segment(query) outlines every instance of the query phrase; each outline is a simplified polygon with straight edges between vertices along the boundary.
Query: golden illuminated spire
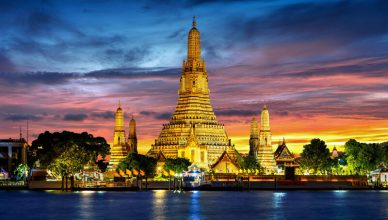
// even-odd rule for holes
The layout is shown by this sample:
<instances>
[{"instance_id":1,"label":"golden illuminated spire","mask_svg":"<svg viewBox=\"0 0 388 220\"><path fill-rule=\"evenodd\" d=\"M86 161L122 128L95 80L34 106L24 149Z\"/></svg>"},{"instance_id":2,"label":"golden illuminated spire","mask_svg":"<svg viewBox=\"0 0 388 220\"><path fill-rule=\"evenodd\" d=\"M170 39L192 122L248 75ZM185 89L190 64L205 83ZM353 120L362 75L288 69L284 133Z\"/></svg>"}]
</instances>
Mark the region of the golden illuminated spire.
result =
<instances>
[{"instance_id":1,"label":"golden illuminated spire","mask_svg":"<svg viewBox=\"0 0 388 220\"><path fill-rule=\"evenodd\" d=\"M125 158L127 154L126 145L126 141L124 123L124 113L121 106L121 102L119 100L117 111L116 109L115 118L115 125L113 139L113 144L110 149L111 153L111 159L109 163L109 169L113 169L117 166L119 162Z\"/></svg>"},{"instance_id":2,"label":"golden illuminated spire","mask_svg":"<svg viewBox=\"0 0 388 220\"><path fill-rule=\"evenodd\" d=\"M187 59L183 61L179 88L178 93L178 100L176 108L168 124L164 124L161 132L148 154L156 157L160 151L168 158L184 157L188 159L201 167L207 169L209 165L217 161L217 159L225 151L234 158L236 158L237 153L226 133L224 126L218 122L210 102L210 93L205 61L201 59L200 37L200 33L197 29L197 24L194 16L191 28L188 35L188 46Z\"/></svg>"},{"instance_id":3,"label":"golden illuminated spire","mask_svg":"<svg viewBox=\"0 0 388 220\"><path fill-rule=\"evenodd\" d=\"M188 57L187 59L188 61L193 60L200 60L201 53L200 42L200 32L197 30L196 25L196 21L194 16L193 20L192 27L189 33L188 38Z\"/></svg>"},{"instance_id":4,"label":"golden illuminated spire","mask_svg":"<svg viewBox=\"0 0 388 220\"><path fill-rule=\"evenodd\" d=\"M264 131L270 131L270 125L269 116L269 112L266 105L264 104L261 114L261 130Z\"/></svg>"},{"instance_id":5,"label":"golden illuminated spire","mask_svg":"<svg viewBox=\"0 0 388 220\"><path fill-rule=\"evenodd\" d=\"M115 125L114 136L114 140L113 144L121 144L125 143L125 139L124 120L124 113L121 107L121 102L119 101L118 107L116 111L115 118Z\"/></svg>"},{"instance_id":6,"label":"golden illuminated spire","mask_svg":"<svg viewBox=\"0 0 388 220\"><path fill-rule=\"evenodd\" d=\"M187 60L183 60L183 66L180 84L179 94L182 95L184 94L191 95L194 93L202 93L207 96L209 93L208 82L208 78L207 74L205 61L201 59L200 34L196 27L196 21L194 16L193 21L193 26L189 32L188 37L188 49Z\"/></svg>"},{"instance_id":7,"label":"golden illuminated spire","mask_svg":"<svg viewBox=\"0 0 388 220\"><path fill-rule=\"evenodd\" d=\"M268 173L272 173L274 170L276 165L272 148L272 136L270 128L269 113L269 112L266 105L264 105L262 109L261 116L261 127L259 135L258 159L261 165L265 168L267 174Z\"/></svg>"}]
</instances>

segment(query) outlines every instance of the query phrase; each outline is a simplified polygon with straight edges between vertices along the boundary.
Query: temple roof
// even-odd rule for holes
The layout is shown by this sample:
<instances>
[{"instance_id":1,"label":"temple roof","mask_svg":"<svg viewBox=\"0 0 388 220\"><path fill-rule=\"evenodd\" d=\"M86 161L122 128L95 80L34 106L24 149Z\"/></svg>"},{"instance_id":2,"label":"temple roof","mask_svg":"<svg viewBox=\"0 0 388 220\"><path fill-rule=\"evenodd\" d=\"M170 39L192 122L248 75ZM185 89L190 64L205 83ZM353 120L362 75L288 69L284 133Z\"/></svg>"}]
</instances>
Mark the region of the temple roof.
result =
<instances>
[{"instance_id":1,"label":"temple roof","mask_svg":"<svg viewBox=\"0 0 388 220\"><path fill-rule=\"evenodd\" d=\"M285 153L287 155L291 157L293 157L292 153L291 153L286 145L284 138L282 144L279 145L274 154L275 159L279 158L281 155Z\"/></svg>"},{"instance_id":2,"label":"temple roof","mask_svg":"<svg viewBox=\"0 0 388 220\"><path fill-rule=\"evenodd\" d=\"M213 165L211 165L211 169L212 168L216 167L219 163L223 161L230 162L237 167L240 167L236 161L232 159L226 151L223 152L223 153Z\"/></svg>"},{"instance_id":3,"label":"temple roof","mask_svg":"<svg viewBox=\"0 0 388 220\"><path fill-rule=\"evenodd\" d=\"M160 162L165 162L166 160L166 158L162 151L159 151L156 157L157 161Z\"/></svg>"}]
</instances>

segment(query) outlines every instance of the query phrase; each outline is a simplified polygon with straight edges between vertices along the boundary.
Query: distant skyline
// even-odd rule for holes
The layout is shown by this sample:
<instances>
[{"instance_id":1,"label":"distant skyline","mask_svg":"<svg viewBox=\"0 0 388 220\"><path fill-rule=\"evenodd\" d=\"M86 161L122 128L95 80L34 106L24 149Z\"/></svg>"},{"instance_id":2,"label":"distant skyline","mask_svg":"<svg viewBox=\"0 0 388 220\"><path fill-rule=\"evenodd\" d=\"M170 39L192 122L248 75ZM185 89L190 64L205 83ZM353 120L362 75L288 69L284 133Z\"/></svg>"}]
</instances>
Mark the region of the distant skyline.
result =
<instances>
[{"instance_id":1,"label":"distant skyline","mask_svg":"<svg viewBox=\"0 0 388 220\"><path fill-rule=\"evenodd\" d=\"M107 0L81 1L0 1L0 138L18 138L20 125L25 133L27 119L30 125L30 142L47 129L51 132L66 130L78 132L85 131L112 141L114 125L114 113L120 100L126 115L126 130L132 113L136 119L140 153L145 153L159 134L163 123L167 123L175 108L182 62L186 58L187 46L187 36L194 14L197 19L197 27L201 33L202 57L206 60L212 104L219 121L225 125L228 134L240 152L247 152L251 117L259 117L263 103L268 105L274 146L284 137L293 152L298 152L313 138L324 139L330 148L343 145L350 137L363 142L383 142L388 140L388 1L378 1L322 1L219 1L215 0L157 1L111 1Z\"/></svg>"}]
</instances>

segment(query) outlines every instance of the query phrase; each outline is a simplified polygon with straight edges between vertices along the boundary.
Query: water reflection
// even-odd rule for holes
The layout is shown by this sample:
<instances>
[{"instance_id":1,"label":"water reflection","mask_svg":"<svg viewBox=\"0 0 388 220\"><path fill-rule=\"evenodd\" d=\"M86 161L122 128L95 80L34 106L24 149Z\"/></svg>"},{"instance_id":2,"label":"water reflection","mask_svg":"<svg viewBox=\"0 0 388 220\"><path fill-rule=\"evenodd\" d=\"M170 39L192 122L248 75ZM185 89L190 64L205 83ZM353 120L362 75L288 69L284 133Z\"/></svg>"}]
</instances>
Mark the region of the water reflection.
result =
<instances>
[{"instance_id":1,"label":"water reflection","mask_svg":"<svg viewBox=\"0 0 388 220\"><path fill-rule=\"evenodd\" d=\"M200 200L201 192L197 191L192 191L191 194L191 201L189 209L190 217L190 219L196 220L197 219L201 219L201 209Z\"/></svg>"},{"instance_id":2,"label":"water reflection","mask_svg":"<svg viewBox=\"0 0 388 220\"><path fill-rule=\"evenodd\" d=\"M285 200L286 193L284 192L274 192L273 195L273 207L276 208L280 208L282 205L284 198Z\"/></svg>"},{"instance_id":3,"label":"water reflection","mask_svg":"<svg viewBox=\"0 0 388 220\"><path fill-rule=\"evenodd\" d=\"M349 191L345 190L334 190L335 195L338 196L343 196Z\"/></svg>"},{"instance_id":4,"label":"water reflection","mask_svg":"<svg viewBox=\"0 0 388 220\"><path fill-rule=\"evenodd\" d=\"M93 194L95 194L95 191L81 191L79 192L80 196L80 207L79 212L81 219L94 219L94 216L93 203L95 200Z\"/></svg>"},{"instance_id":5,"label":"water reflection","mask_svg":"<svg viewBox=\"0 0 388 220\"><path fill-rule=\"evenodd\" d=\"M166 219L166 208L165 201L167 200L166 196L167 192L166 190L156 190L154 191L153 192L153 217L156 219Z\"/></svg>"},{"instance_id":6,"label":"water reflection","mask_svg":"<svg viewBox=\"0 0 388 220\"><path fill-rule=\"evenodd\" d=\"M272 209L270 210L277 210L272 212L274 220L275 219L286 219L285 213L283 212L284 204L286 197L286 192L273 192L272 201Z\"/></svg>"}]
</instances>

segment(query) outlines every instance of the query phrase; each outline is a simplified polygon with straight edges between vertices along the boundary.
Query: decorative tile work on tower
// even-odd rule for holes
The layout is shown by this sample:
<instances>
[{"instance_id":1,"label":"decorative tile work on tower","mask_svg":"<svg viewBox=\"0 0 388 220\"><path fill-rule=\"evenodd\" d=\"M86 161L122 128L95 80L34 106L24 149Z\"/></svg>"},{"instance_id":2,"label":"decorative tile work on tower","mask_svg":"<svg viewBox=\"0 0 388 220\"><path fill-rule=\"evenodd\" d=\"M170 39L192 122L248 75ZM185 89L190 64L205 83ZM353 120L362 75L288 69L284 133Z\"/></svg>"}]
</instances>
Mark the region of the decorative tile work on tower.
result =
<instances>
[{"instance_id":1,"label":"decorative tile work on tower","mask_svg":"<svg viewBox=\"0 0 388 220\"><path fill-rule=\"evenodd\" d=\"M208 75L206 69L206 62L201 58L200 33L196 27L196 22L194 18L192 27L188 36L188 49L187 60L183 61L177 105L169 123L164 125L160 134L156 140L148 154L156 157L161 150L167 158L185 157L192 162L204 168L208 168L210 164L215 163L225 150L233 159L238 154L227 135L223 124L218 123L210 102L210 93L208 85Z\"/></svg>"}]
</instances>

